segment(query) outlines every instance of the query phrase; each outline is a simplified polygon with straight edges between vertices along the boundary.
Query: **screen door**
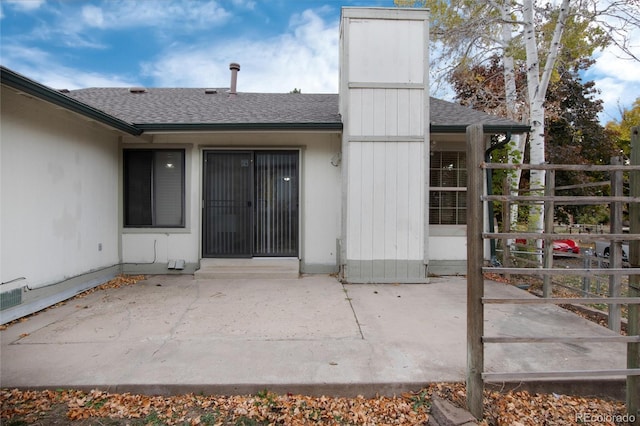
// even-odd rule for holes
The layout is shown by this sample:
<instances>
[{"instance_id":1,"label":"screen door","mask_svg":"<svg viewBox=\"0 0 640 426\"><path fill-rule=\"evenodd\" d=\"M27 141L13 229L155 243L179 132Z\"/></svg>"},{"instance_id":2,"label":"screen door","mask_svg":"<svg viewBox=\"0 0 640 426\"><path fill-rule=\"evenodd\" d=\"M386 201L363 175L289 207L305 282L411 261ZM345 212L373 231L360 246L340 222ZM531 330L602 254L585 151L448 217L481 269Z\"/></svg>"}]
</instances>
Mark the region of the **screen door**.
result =
<instances>
[{"instance_id":1,"label":"screen door","mask_svg":"<svg viewBox=\"0 0 640 426\"><path fill-rule=\"evenodd\" d=\"M253 250L252 246L253 176L252 152L205 152L203 230L203 257L251 257Z\"/></svg>"},{"instance_id":2,"label":"screen door","mask_svg":"<svg viewBox=\"0 0 640 426\"><path fill-rule=\"evenodd\" d=\"M205 152L203 224L203 257L298 256L298 198L299 184L297 151L245 151L239 152L217 151Z\"/></svg>"}]
</instances>

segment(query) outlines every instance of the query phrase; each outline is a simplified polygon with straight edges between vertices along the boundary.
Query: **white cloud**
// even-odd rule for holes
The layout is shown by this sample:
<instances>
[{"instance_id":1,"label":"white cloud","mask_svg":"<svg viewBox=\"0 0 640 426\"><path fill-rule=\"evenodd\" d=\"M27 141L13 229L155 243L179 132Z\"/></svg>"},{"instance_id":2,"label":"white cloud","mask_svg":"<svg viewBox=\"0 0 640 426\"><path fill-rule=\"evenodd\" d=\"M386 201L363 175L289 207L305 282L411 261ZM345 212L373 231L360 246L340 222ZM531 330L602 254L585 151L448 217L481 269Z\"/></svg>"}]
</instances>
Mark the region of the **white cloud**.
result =
<instances>
[{"instance_id":1,"label":"white cloud","mask_svg":"<svg viewBox=\"0 0 640 426\"><path fill-rule=\"evenodd\" d=\"M238 90L248 92L287 92L297 87L306 93L338 93L338 42L339 32L337 23L327 24L319 14L323 10L317 11L308 10L291 18L289 30L286 34L263 40L236 39L218 40L214 43L186 46L174 46L161 53L157 61L143 64L143 73L153 79L154 85L161 86L208 87L228 87L230 78L228 66L229 62L239 62L242 68L238 78Z\"/></svg>"},{"instance_id":2,"label":"white cloud","mask_svg":"<svg viewBox=\"0 0 640 426\"><path fill-rule=\"evenodd\" d=\"M104 74L79 70L62 65L49 53L39 49L11 45L3 47L2 64L39 83L55 89L75 89L89 87L127 87L140 85L138 81L121 76Z\"/></svg>"},{"instance_id":3,"label":"white cloud","mask_svg":"<svg viewBox=\"0 0 640 426\"><path fill-rule=\"evenodd\" d=\"M58 89L70 89L70 90L89 87L130 87L140 85L117 75L111 75L89 72L79 72L76 70L62 66L58 66L50 69L40 70L40 76L34 79L50 87Z\"/></svg>"},{"instance_id":4,"label":"white cloud","mask_svg":"<svg viewBox=\"0 0 640 426\"><path fill-rule=\"evenodd\" d=\"M101 28L104 24L104 17L102 11L102 9L93 5L87 5L82 8L81 13L84 21L88 26Z\"/></svg>"},{"instance_id":5,"label":"white cloud","mask_svg":"<svg viewBox=\"0 0 640 426\"><path fill-rule=\"evenodd\" d=\"M603 52L599 52L595 57L596 62L585 74L585 79L594 81L601 92L599 97L603 100L604 111L600 116L603 123L615 119L620 120L620 108L630 108L636 98L640 97L640 64L636 61L631 59L623 52L619 51L616 47L611 46ZM629 33L631 50L636 52L640 51L640 29L636 29Z\"/></svg>"},{"instance_id":6,"label":"white cloud","mask_svg":"<svg viewBox=\"0 0 640 426\"><path fill-rule=\"evenodd\" d=\"M144 28L154 30L154 36L169 37L182 34L192 34L202 30L222 25L231 19L232 15L215 0L202 1L198 0L112 0L93 3L81 3L76 1L57 3L48 8L48 20L42 20L41 24L34 27L20 36L24 39L35 39L47 42L54 40L58 44L76 48L84 48L103 49L107 47L101 40L107 30L111 32Z\"/></svg>"},{"instance_id":7,"label":"white cloud","mask_svg":"<svg viewBox=\"0 0 640 426\"><path fill-rule=\"evenodd\" d=\"M229 62L240 62L242 69L239 78L239 91L286 92L298 87L306 93L338 93L338 23L332 18L330 23L323 18L324 8L314 11L308 10L292 17L287 31L283 34L267 38L238 38L238 33L229 34L229 39L208 37L206 41L183 43L168 43L164 51L157 53L156 60L141 64L143 74L139 77L132 74L125 76L99 72L84 71L67 66L54 50L48 51L21 45L24 41L16 39L2 45L3 64L37 81L54 88L75 88L95 86L130 86L134 85L199 87L228 87L230 78ZM58 28L58 35L64 33L66 37L66 42L93 47L102 47L96 42L81 37L80 30L90 24L95 28L109 26L115 15L104 7L85 5L73 14L67 14L69 23L82 14L82 21L75 19L75 26L70 23L67 28ZM163 19L170 19L165 11L153 17L156 26ZM41 36L51 38L57 34L46 28ZM99 5L108 7L111 1ZM209 12L216 14L215 7ZM216 4L210 1L209 8ZM146 18L153 19L148 13Z\"/></svg>"},{"instance_id":8,"label":"white cloud","mask_svg":"<svg viewBox=\"0 0 640 426\"><path fill-rule=\"evenodd\" d=\"M41 7L47 0L3 0L6 4L23 11L29 11L37 9Z\"/></svg>"},{"instance_id":9,"label":"white cloud","mask_svg":"<svg viewBox=\"0 0 640 426\"><path fill-rule=\"evenodd\" d=\"M232 0L232 4L236 7L243 8L250 10L254 10L256 5L256 2L252 0Z\"/></svg>"},{"instance_id":10,"label":"white cloud","mask_svg":"<svg viewBox=\"0 0 640 426\"><path fill-rule=\"evenodd\" d=\"M170 25L172 30L190 31L213 25L217 25L226 22L232 15L215 1L176 1L154 0L136 1L120 0L101 3L101 7L87 5L82 8L82 22L89 27L114 29L148 27L157 27L161 28Z\"/></svg>"}]
</instances>

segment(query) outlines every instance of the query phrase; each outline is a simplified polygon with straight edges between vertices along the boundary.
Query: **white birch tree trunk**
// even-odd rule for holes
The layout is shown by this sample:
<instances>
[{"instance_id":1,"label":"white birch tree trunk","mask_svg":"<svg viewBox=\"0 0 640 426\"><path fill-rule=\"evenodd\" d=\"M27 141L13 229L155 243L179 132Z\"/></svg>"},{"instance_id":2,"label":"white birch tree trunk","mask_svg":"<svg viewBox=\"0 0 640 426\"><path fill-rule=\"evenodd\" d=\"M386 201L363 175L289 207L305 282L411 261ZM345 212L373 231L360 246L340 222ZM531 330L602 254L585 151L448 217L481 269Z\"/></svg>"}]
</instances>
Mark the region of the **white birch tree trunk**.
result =
<instances>
[{"instance_id":1,"label":"white birch tree trunk","mask_svg":"<svg viewBox=\"0 0 640 426\"><path fill-rule=\"evenodd\" d=\"M533 0L524 0L523 8L525 48L527 69L527 83L530 114L531 135L530 140L530 163L534 165L545 163L545 152L544 119L545 113L544 102L550 79L560 48L560 41L568 15L569 0L563 0L559 12L552 41L549 49L542 75L540 75L540 66L535 28ZM529 227L532 232L543 232L544 216L542 204L531 207L529 218ZM543 189L545 182L545 170L532 170L530 177L530 189ZM542 246L542 240L538 240L538 247Z\"/></svg>"},{"instance_id":2,"label":"white birch tree trunk","mask_svg":"<svg viewBox=\"0 0 640 426\"><path fill-rule=\"evenodd\" d=\"M505 98L508 118L519 122L521 118L517 111L517 93L515 63L513 56L509 53L513 38L513 32L510 3L505 1L500 6L500 11L502 22L501 40L503 52L503 73L505 92ZM524 156L525 143L526 138L519 134L511 136L515 146L508 152L508 162L511 164L518 163L522 163ZM510 220L511 230L516 228L518 217L518 204L512 202L510 212L504 212L504 220ZM517 194L522 173L520 169L511 172L511 194ZM509 240L508 244L513 243Z\"/></svg>"},{"instance_id":3,"label":"white birch tree trunk","mask_svg":"<svg viewBox=\"0 0 640 426\"><path fill-rule=\"evenodd\" d=\"M508 162L511 164L523 164L524 153L526 142L526 135L516 134L518 135L512 135L512 140L515 146L510 152L508 158ZM522 173L522 169L512 170L511 177L511 191L512 195L518 195L520 181ZM509 214L511 229L516 229L518 221L518 204L512 202Z\"/></svg>"}]
</instances>

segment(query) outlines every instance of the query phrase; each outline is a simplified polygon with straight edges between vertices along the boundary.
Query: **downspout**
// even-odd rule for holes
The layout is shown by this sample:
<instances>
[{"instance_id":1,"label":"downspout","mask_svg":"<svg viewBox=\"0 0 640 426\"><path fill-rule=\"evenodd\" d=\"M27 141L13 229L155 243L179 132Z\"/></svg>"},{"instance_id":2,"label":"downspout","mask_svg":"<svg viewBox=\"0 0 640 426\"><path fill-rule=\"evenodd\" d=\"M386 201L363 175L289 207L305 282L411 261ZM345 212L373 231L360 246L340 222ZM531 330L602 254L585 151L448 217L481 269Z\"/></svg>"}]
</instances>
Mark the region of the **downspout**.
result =
<instances>
[{"instance_id":1,"label":"downspout","mask_svg":"<svg viewBox=\"0 0 640 426\"><path fill-rule=\"evenodd\" d=\"M491 153L497 149L502 148L510 142L512 133L507 131L505 140L490 147L485 151L485 163L491 163ZM498 261L496 253L496 239L490 239L491 266L498 267L502 264ZM489 225L489 232L493 233L495 229L494 226L494 215L493 202L489 202L487 207L488 211ZM492 169L488 168L486 176L487 180L487 191L488 195L493 195L492 180Z\"/></svg>"}]
</instances>

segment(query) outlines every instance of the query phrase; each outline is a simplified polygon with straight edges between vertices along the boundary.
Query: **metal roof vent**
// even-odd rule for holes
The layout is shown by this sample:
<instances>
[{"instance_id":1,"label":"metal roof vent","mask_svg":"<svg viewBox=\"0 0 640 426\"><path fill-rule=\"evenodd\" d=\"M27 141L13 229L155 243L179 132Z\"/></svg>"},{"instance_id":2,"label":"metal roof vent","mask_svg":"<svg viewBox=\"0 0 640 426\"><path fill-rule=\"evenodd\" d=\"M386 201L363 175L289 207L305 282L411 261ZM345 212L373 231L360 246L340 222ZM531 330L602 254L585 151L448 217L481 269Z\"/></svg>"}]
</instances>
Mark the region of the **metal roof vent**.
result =
<instances>
[{"instance_id":1,"label":"metal roof vent","mask_svg":"<svg viewBox=\"0 0 640 426\"><path fill-rule=\"evenodd\" d=\"M240 65L237 63L230 63L229 67L231 71L231 82L229 94L234 97L237 93L237 75L240 70Z\"/></svg>"},{"instance_id":2,"label":"metal roof vent","mask_svg":"<svg viewBox=\"0 0 640 426\"><path fill-rule=\"evenodd\" d=\"M129 90L130 93L134 94L138 94L145 93L147 92L146 88L142 87L130 87Z\"/></svg>"},{"instance_id":3,"label":"metal roof vent","mask_svg":"<svg viewBox=\"0 0 640 426\"><path fill-rule=\"evenodd\" d=\"M66 89L60 89L59 92L62 93L70 93L70 90L65 88Z\"/></svg>"},{"instance_id":4,"label":"metal roof vent","mask_svg":"<svg viewBox=\"0 0 640 426\"><path fill-rule=\"evenodd\" d=\"M212 88L206 88L205 90L205 94L217 94L217 90Z\"/></svg>"}]
</instances>

